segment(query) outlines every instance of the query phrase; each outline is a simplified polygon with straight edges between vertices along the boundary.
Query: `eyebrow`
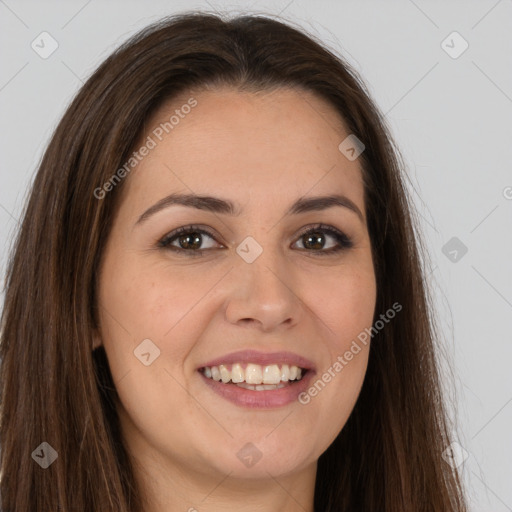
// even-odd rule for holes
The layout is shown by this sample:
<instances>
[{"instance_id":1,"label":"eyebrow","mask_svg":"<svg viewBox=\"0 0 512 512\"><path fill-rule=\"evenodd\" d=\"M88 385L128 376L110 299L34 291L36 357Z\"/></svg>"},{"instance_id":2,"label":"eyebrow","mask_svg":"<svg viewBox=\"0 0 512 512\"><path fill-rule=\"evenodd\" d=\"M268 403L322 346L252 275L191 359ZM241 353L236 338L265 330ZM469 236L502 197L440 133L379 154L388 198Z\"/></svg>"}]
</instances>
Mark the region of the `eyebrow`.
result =
<instances>
[{"instance_id":1,"label":"eyebrow","mask_svg":"<svg viewBox=\"0 0 512 512\"><path fill-rule=\"evenodd\" d=\"M163 198L145 211L136 221L135 225L139 225L158 212L171 206L178 205L204 210L214 213L235 216L239 216L243 211L231 201L211 196L206 196L191 194L181 194L173 193ZM334 195L311 197L302 197L292 204L285 215L294 215L314 211L319 211L334 207L344 207L356 214L363 223L365 222L363 214L356 204L344 195L335 194Z\"/></svg>"}]
</instances>

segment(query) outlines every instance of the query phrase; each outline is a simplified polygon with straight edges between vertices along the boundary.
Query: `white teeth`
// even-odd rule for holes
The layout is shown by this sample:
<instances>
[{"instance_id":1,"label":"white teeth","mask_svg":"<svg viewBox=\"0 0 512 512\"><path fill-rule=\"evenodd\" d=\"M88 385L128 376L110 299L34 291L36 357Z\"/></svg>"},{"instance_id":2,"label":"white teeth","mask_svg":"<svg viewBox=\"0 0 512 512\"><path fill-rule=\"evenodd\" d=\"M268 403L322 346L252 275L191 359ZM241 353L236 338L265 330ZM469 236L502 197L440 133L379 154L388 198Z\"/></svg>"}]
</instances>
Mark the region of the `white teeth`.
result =
<instances>
[{"instance_id":1,"label":"white teeth","mask_svg":"<svg viewBox=\"0 0 512 512\"><path fill-rule=\"evenodd\" d=\"M281 373L278 365L269 365L264 368L263 375L263 384L278 384L281 379Z\"/></svg>"},{"instance_id":2,"label":"white teeth","mask_svg":"<svg viewBox=\"0 0 512 512\"><path fill-rule=\"evenodd\" d=\"M222 365L203 368L204 377L211 378L216 381L221 381L226 384L231 382L247 389L257 390L276 389L284 386L287 381L300 380L302 377L302 369L293 365L284 364L280 367L278 364L274 364L263 366L251 363L247 364L245 370L239 362L231 366L231 370L229 370L229 365Z\"/></svg>"},{"instance_id":3,"label":"white teeth","mask_svg":"<svg viewBox=\"0 0 512 512\"><path fill-rule=\"evenodd\" d=\"M246 389L254 390L258 391L269 390L279 389L285 387L285 384L281 383L277 385L252 385L244 383L238 383L237 386Z\"/></svg>"},{"instance_id":4,"label":"white teeth","mask_svg":"<svg viewBox=\"0 0 512 512\"><path fill-rule=\"evenodd\" d=\"M245 370L245 382L249 384L261 384L263 379L262 373L262 369L260 365L252 364L248 364Z\"/></svg>"},{"instance_id":5,"label":"white teeth","mask_svg":"<svg viewBox=\"0 0 512 512\"><path fill-rule=\"evenodd\" d=\"M279 389L286 386L283 385L285 384L267 385L269 384L265 385L266 384L262 385L259 385L255 386L255 390L258 391L268 390Z\"/></svg>"},{"instance_id":6,"label":"white teeth","mask_svg":"<svg viewBox=\"0 0 512 512\"><path fill-rule=\"evenodd\" d=\"M245 376L244 371L241 365L239 364L235 364L233 365L232 366L231 375L231 379L233 383L239 383L244 382Z\"/></svg>"},{"instance_id":7,"label":"white teeth","mask_svg":"<svg viewBox=\"0 0 512 512\"><path fill-rule=\"evenodd\" d=\"M231 379L231 372L223 365L219 365L219 370L222 382L224 383L228 383Z\"/></svg>"}]
</instances>

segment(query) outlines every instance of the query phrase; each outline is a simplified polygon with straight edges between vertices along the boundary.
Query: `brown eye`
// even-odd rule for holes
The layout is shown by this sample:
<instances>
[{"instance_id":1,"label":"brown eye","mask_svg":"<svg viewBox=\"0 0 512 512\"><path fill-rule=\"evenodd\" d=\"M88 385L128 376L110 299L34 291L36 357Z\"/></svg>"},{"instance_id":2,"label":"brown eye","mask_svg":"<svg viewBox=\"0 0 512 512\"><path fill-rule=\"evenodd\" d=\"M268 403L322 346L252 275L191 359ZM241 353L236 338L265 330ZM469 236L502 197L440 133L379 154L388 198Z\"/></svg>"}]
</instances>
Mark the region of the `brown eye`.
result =
<instances>
[{"instance_id":1,"label":"brown eye","mask_svg":"<svg viewBox=\"0 0 512 512\"><path fill-rule=\"evenodd\" d=\"M343 233L334 228L329 226L320 225L318 226L310 227L303 231L299 238L305 250L320 255L329 255L352 247L353 244L350 238ZM334 243L325 242L329 239L334 240Z\"/></svg>"},{"instance_id":2,"label":"brown eye","mask_svg":"<svg viewBox=\"0 0 512 512\"><path fill-rule=\"evenodd\" d=\"M158 243L158 247L170 250L192 256L202 256L205 251L217 248L223 248L223 246L216 241L214 235L203 228L191 225L178 228L164 237ZM330 226L319 225L306 228L300 235L296 243L300 242L304 247L300 250L317 255L330 255L349 248L353 246L351 239L341 232ZM205 246L209 238L209 245Z\"/></svg>"},{"instance_id":3,"label":"brown eye","mask_svg":"<svg viewBox=\"0 0 512 512\"><path fill-rule=\"evenodd\" d=\"M185 226L177 229L167 235L157 243L159 247L179 252L188 253L189 255L200 256L203 251L215 248L215 244L222 246L216 242L214 236L209 232L202 228L194 226ZM212 240L214 244L204 245L206 239Z\"/></svg>"},{"instance_id":4,"label":"brown eye","mask_svg":"<svg viewBox=\"0 0 512 512\"><path fill-rule=\"evenodd\" d=\"M305 247L311 249L323 249L325 242L324 238L326 238L324 234L320 232L311 232L311 234L303 235L302 239Z\"/></svg>"},{"instance_id":5,"label":"brown eye","mask_svg":"<svg viewBox=\"0 0 512 512\"><path fill-rule=\"evenodd\" d=\"M179 244L182 249L190 249L195 250L199 249L202 241L202 235L196 232L188 234L180 235L177 239Z\"/></svg>"}]
</instances>

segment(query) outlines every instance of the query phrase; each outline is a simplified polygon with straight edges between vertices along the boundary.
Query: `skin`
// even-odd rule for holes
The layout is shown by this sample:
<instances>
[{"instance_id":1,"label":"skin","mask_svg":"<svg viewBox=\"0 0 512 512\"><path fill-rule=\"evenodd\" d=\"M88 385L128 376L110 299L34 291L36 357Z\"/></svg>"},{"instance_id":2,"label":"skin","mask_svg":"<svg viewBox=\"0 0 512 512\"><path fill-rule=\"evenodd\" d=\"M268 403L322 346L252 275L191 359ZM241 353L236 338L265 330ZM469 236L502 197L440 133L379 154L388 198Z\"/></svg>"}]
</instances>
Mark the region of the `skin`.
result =
<instances>
[{"instance_id":1,"label":"skin","mask_svg":"<svg viewBox=\"0 0 512 512\"><path fill-rule=\"evenodd\" d=\"M163 106L146 125L145 137L192 96L199 102L126 178L120 204L103 257L99 281L100 326L94 346L104 345L120 401L118 407L123 435L144 493L147 512L200 511L312 511L317 460L343 428L355 404L368 366L368 344L306 405L296 402L274 409L254 410L232 404L209 389L196 369L209 360L245 348L265 352L292 351L313 361L318 377L348 350L359 333L372 325L376 298L376 283L365 211L362 173L359 160L349 161L337 148L348 134L333 107L311 93L286 89L254 93L242 93L227 88L197 91ZM209 195L231 200L243 210L238 217L176 205L162 210L135 226L140 215L166 195L177 192ZM203 256L179 254L158 246L158 241L173 230L191 223L210 229L216 237L202 236ZM298 198L333 194L333 190L348 197L362 211L363 221L349 208L338 207L286 216L285 211ZM330 234L324 234L324 248L311 248L299 230L315 223L326 223L350 237L354 247L323 256L317 254L338 244ZM249 235L264 249L261 255L250 265L237 254L236 247ZM147 367L133 354L143 339L151 339L161 354ZM244 466L236 454L247 443L253 443L263 457L251 467Z\"/></svg>"}]
</instances>

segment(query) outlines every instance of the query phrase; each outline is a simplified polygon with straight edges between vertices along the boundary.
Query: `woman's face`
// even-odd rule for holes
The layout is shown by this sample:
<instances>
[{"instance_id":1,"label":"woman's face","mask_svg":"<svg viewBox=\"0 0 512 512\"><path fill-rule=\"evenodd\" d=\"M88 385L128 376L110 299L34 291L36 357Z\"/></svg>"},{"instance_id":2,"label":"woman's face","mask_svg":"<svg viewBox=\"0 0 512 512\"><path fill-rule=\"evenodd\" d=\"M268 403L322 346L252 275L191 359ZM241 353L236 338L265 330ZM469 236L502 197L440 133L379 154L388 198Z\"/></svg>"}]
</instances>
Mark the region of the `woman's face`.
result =
<instances>
[{"instance_id":1,"label":"woman's face","mask_svg":"<svg viewBox=\"0 0 512 512\"><path fill-rule=\"evenodd\" d=\"M147 124L140 146L147 143L147 153L127 176L120 205L102 261L99 286L100 328L97 342L104 345L120 402L118 406L123 434L132 455L144 465L206 475L230 474L234 478L268 478L300 471L314 471L317 460L344 426L356 402L366 371L369 346L359 343L360 349L351 359L346 357L358 335L372 324L376 297L376 285L366 218L360 160L349 159L337 148L348 135L335 111L314 94L287 89L261 93L240 93L230 89L217 89L192 95L161 108ZM332 201L310 201L332 195L345 196L337 205ZM170 196L188 195L188 204L163 199ZM292 381L297 367L302 368L302 380ZM175 236L175 229L194 225Z\"/></svg>"}]
</instances>

